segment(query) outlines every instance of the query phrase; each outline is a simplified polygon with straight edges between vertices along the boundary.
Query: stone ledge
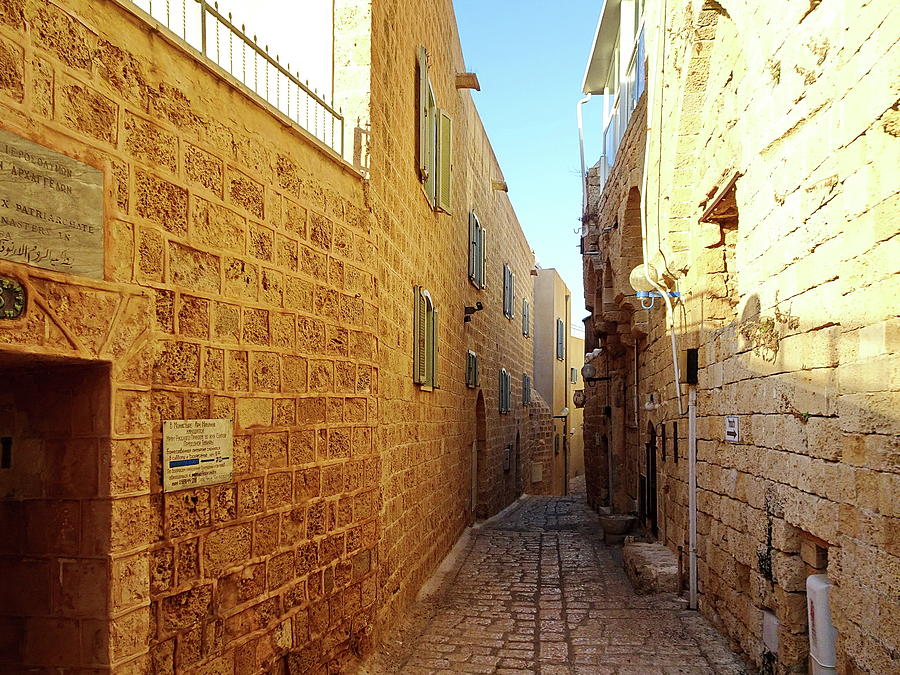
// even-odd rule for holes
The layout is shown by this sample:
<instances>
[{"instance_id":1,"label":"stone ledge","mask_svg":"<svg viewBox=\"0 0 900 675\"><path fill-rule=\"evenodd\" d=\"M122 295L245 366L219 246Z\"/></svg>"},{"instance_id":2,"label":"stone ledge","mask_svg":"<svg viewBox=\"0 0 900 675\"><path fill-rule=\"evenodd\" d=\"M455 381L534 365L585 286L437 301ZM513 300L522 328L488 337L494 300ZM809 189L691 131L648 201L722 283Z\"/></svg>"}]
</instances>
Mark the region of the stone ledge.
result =
<instances>
[{"instance_id":1,"label":"stone ledge","mask_svg":"<svg viewBox=\"0 0 900 675\"><path fill-rule=\"evenodd\" d=\"M662 544L650 543L627 542L624 547L623 554L624 568L637 594L645 594L678 592L678 569L676 557L671 551Z\"/></svg>"}]
</instances>

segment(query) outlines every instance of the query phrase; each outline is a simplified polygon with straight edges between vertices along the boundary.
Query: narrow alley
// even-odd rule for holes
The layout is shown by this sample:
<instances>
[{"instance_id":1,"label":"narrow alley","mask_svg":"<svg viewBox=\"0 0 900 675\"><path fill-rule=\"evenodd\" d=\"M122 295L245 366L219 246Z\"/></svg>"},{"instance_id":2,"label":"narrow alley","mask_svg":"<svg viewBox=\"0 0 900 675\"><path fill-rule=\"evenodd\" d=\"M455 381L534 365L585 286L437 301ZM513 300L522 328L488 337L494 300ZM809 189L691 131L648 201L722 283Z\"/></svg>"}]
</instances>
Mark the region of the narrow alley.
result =
<instances>
[{"instance_id":1,"label":"narrow alley","mask_svg":"<svg viewBox=\"0 0 900 675\"><path fill-rule=\"evenodd\" d=\"M737 674L747 672L726 642L698 613L683 609L684 603L672 594L636 595L621 566L621 547L605 546L596 514L588 508L583 493L565 497L526 496L491 520L469 530L425 588L407 620L368 661L362 671L367 675L386 673L537 673L541 675L688 673Z\"/></svg>"}]
</instances>

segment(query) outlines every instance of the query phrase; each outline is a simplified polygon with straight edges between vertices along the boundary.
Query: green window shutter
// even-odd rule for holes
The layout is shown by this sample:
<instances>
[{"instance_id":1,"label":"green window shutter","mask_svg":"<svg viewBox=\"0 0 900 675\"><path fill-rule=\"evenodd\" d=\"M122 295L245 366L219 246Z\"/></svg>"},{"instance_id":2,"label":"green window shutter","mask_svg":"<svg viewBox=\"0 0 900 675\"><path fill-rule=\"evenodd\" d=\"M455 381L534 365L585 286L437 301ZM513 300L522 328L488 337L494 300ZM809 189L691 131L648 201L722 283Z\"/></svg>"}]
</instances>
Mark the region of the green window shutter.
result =
<instances>
[{"instance_id":1,"label":"green window shutter","mask_svg":"<svg viewBox=\"0 0 900 675\"><path fill-rule=\"evenodd\" d=\"M499 374L498 390L499 406L499 412L502 414L507 412L506 405L506 379L505 377L506 373L505 369L500 369Z\"/></svg>"},{"instance_id":2,"label":"green window shutter","mask_svg":"<svg viewBox=\"0 0 900 675\"><path fill-rule=\"evenodd\" d=\"M522 305L522 334L526 337L530 335L530 307L527 298L523 298Z\"/></svg>"},{"instance_id":3,"label":"green window shutter","mask_svg":"<svg viewBox=\"0 0 900 675\"><path fill-rule=\"evenodd\" d=\"M425 150L425 173L424 186L427 197L431 206L435 208L436 188L438 179L436 162L437 144L437 120L434 93L429 81L427 85L426 127Z\"/></svg>"},{"instance_id":4,"label":"green window shutter","mask_svg":"<svg viewBox=\"0 0 900 675\"><path fill-rule=\"evenodd\" d=\"M556 327L557 331L556 337L557 341L556 348L556 359L563 360L565 356L565 324L561 319L557 319Z\"/></svg>"},{"instance_id":5,"label":"green window shutter","mask_svg":"<svg viewBox=\"0 0 900 675\"><path fill-rule=\"evenodd\" d=\"M531 378L527 373L523 373L523 397L522 395L523 406L531 403Z\"/></svg>"},{"instance_id":6,"label":"green window shutter","mask_svg":"<svg viewBox=\"0 0 900 675\"><path fill-rule=\"evenodd\" d=\"M472 351L467 351L466 381L467 387L471 388L475 388L479 386L478 363L478 358L476 353Z\"/></svg>"},{"instance_id":7,"label":"green window shutter","mask_svg":"<svg viewBox=\"0 0 900 675\"><path fill-rule=\"evenodd\" d=\"M418 51L418 131L419 135L418 150L418 168L420 180L424 183L427 179L429 166L428 161L428 131L429 117L428 113L429 99L429 84L426 48L419 46Z\"/></svg>"},{"instance_id":8,"label":"green window shutter","mask_svg":"<svg viewBox=\"0 0 900 675\"><path fill-rule=\"evenodd\" d=\"M510 269L508 265L504 263L503 270L503 310L506 317L510 317Z\"/></svg>"},{"instance_id":9,"label":"green window shutter","mask_svg":"<svg viewBox=\"0 0 900 675\"><path fill-rule=\"evenodd\" d=\"M431 329L430 333L431 341L431 385L435 388L439 388L439 314L438 309L434 308L431 313Z\"/></svg>"},{"instance_id":10,"label":"green window shutter","mask_svg":"<svg viewBox=\"0 0 900 675\"><path fill-rule=\"evenodd\" d=\"M515 314L515 274L512 272L510 272L510 291L509 314L510 319L514 318Z\"/></svg>"},{"instance_id":11,"label":"green window shutter","mask_svg":"<svg viewBox=\"0 0 900 675\"><path fill-rule=\"evenodd\" d=\"M426 345L425 326L426 312L425 299L423 296L421 287L414 285L413 339L413 381L418 384L424 384L426 376L425 368L426 360Z\"/></svg>"},{"instance_id":12,"label":"green window shutter","mask_svg":"<svg viewBox=\"0 0 900 675\"><path fill-rule=\"evenodd\" d=\"M478 283L477 275L480 238L478 230L478 219L474 211L469 212L469 277L477 287Z\"/></svg>"},{"instance_id":13,"label":"green window shutter","mask_svg":"<svg viewBox=\"0 0 900 675\"><path fill-rule=\"evenodd\" d=\"M486 229L482 226L479 233L479 251L478 274L479 288L484 289L486 286L486 277L485 273L486 265Z\"/></svg>"},{"instance_id":14,"label":"green window shutter","mask_svg":"<svg viewBox=\"0 0 900 675\"><path fill-rule=\"evenodd\" d=\"M508 413L510 410L510 377L508 372L504 369L503 372L503 380L504 384L503 389L503 412Z\"/></svg>"},{"instance_id":15,"label":"green window shutter","mask_svg":"<svg viewBox=\"0 0 900 675\"><path fill-rule=\"evenodd\" d=\"M445 111L435 108L435 116L437 124L436 153L435 163L437 176L436 193L436 202L437 208L449 214L452 210L452 119Z\"/></svg>"}]
</instances>

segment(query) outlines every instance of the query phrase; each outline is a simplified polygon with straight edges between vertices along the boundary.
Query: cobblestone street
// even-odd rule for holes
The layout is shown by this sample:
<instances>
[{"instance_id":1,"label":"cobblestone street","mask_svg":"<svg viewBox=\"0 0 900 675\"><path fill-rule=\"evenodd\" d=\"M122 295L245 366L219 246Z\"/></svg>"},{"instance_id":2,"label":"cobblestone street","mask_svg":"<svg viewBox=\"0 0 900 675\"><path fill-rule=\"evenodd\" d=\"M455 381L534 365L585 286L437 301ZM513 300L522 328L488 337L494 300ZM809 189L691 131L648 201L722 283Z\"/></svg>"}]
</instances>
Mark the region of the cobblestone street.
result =
<instances>
[{"instance_id":1,"label":"cobblestone street","mask_svg":"<svg viewBox=\"0 0 900 675\"><path fill-rule=\"evenodd\" d=\"M681 602L672 596L639 596L634 594L613 549L605 547L596 517L581 496L560 498L528 497L468 534L439 572L413 613L413 618L387 639L383 649L369 660L363 673L538 673L542 675L584 674L717 673L737 674L747 672L727 644L697 613L681 609Z\"/></svg>"}]
</instances>

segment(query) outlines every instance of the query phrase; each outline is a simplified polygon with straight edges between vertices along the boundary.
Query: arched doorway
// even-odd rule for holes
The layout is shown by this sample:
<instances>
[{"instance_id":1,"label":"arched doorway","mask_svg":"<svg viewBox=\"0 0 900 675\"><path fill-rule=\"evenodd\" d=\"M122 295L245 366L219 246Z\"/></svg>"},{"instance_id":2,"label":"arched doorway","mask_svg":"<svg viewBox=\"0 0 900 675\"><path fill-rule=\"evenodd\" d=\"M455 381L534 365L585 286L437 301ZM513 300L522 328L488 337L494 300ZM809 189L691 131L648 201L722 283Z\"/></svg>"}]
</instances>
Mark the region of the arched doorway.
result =
<instances>
[{"instance_id":1,"label":"arched doorway","mask_svg":"<svg viewBox=\"0 0 900 675\"><path fill-rule=\"evenodd\" d=\"M515 500L523 493L522 476L521 456L520 449L520 434L517 430L514 451L515 481Z\"/></svg>"},{"instance_id":2,"label":"arched doorway","mask_svg":"<svg viewBox=\"0 0 900 675\"><path fill-rule=\"evenodd\" d=\"M658 530L657 507L657 489L656 448L657 442L656 429L652 423L648 421L647 430L647 441L645 448L644 469L640 476L639 492L640 512L644 525L651 534L656 536Z\"/></svg>"},{"instance_id":3,"label":"arched doorway","mask_svg":"<svg viewBox=\"0 0 900 675\"><path fill-rule=\"evenodd\" d=\"M472 448L471 477L471 495L470 506L473 519L487 518L487 510L484 499L486 492L486 482L484 474L487 467L485 459L486 449L486 411L483 393L479 391L476 402L475 417L475 437Z\"/></svg>"}]
</instances>

